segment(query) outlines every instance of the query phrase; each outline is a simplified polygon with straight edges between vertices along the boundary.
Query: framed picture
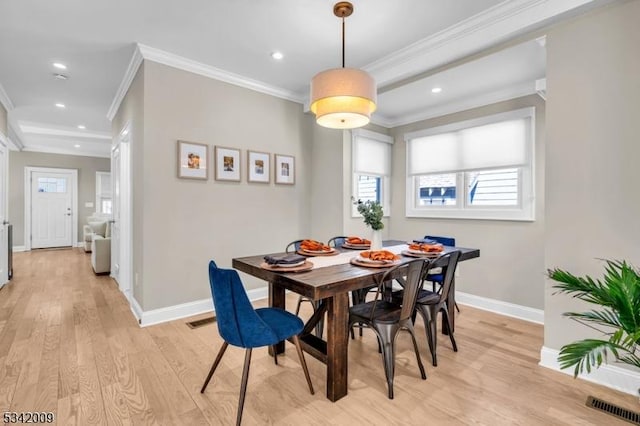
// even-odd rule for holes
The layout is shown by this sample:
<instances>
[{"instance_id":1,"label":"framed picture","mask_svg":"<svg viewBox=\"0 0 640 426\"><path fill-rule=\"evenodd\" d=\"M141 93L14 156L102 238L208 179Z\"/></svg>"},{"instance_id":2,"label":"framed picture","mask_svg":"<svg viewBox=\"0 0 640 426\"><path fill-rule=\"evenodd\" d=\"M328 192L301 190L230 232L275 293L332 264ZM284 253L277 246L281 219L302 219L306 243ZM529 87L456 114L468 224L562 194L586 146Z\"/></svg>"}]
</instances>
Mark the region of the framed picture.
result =
<instances>
[{"instance_id":1,"label":"framed picture","mask_svg":"<svg viewBox=\"0 0 640 426\"><path fill-rule=\"evenodd\" d=\"M208 179L208 166L207 162L208 156L208 145L198 143L182 141L178 140L178 177L186 179L200 179L204 180Z\"/></svg>"},{"instance_id":2,"label":"framed picture","mask_svg":"<svg viewBox=\"0 0 640 426\"><path fill-rule=\"evenodd\" d=\"M270 183L270 153L265 153L252 151L248 151L248 182Z\"/></svg>"},{"instance_id":3,"label":"framed picture","mask_svg":"<svg viewBox=\"0 0 640 426\"><path fill-rule=\"evenodd\" d=\"M216 146L214 155L215 173L214 177L216 180L239 181L241 180L241 173L240 150L238 149Z\"/></svg>"},{"instance_id":4,"label":"framed picture","mask_svg":"<svg viewBox=\"0 0 640 426\"><path fill-rule=\"evenodd\" d=\"M278 154L274 154L275 162L275 183L280 184L295 184L295 158L292 156L282 155Z\"/></svg>"}]
</instances>

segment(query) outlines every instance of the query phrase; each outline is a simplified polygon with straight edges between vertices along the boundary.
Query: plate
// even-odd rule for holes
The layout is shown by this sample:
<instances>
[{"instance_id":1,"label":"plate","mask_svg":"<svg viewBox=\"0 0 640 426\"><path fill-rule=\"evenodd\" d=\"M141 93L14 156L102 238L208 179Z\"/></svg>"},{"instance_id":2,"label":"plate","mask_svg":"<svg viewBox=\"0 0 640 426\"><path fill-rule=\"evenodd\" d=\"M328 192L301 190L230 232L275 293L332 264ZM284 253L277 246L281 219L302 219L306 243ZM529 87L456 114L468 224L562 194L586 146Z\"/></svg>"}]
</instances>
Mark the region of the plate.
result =
<instances>
[{"instance_id":1,"label":"plate","mask_svg":"<svg viewBox=\"0 0 640 426\"><path fill-rule=\"evenodd\" d=\"M347 242L346 242L342 244L342 246L343 248L360 250L367 249L371 248L370 247L370 244L351 244Z\"/></svg>"},{"instance_id":2,"label":"plate","mask_svg":"<svg viewBox=\"0 0 640 426\"><path fill-rule=\"evenodd\" d=\"M374 261L357 256L351 259L349 263L359 266L375 268L385 268L394 266L400 263L400 260L388 261Z\"/></svg>"},{"instance_id":3,"label":"plate","mask_svg":"<svg viewBox=\"0 0 640 426\"><path fill-rule=\"evenodd\" d=\"M299 266L303 265L306 261L307 260L303 260L301 261L296 263L288 264L274 264L276 265L269 264L272 266L276 266L279 268L290 268Z\"/></svg>"},{"instance_id":4,"label":"plate","mask_svg":"<svg viewBox=\"0 0 640 426\"><path fill-rule=\"evenodd\" d=\"M415 250L410 248L407 250L409 253L416 254L425 255L438 256L444 253L444 251L432 252L427 252L420 250Z\"/></svg>"},{"instance_id":5,"label":"plate","mask_svg":"<svg viewBox=\"0 0 640 426\"><path fill-rule=\"evenodd\" d=\"M426 258L436 258L443 254L443 252L420 252L412 250L404 250L400 253L405 256L413 257Z\"/></svg>"},{"instance_id":6,"label":"plate","mask_svg":"<svg viewBox=\"0 0 640 426\"><path fill-rule=\"evenodd\" d=\"M282 267L279 265L270 265L264 262L259 266L263 269L276 272L302 272L310 270L314 267L313 263L307 260L305 260L302 264L294 267Z\"/></svg>"},{"instance_id":7,"label":"plate","mask_svg":"<svg viewBox=\"0 0 640 426\"><path fill-rule=\"evenodd\" d=\"M302 255L321 256L329 256L337 254L337 252L334 247L330 249L332 250L326 251L316 251L301 249L298 250L297 253Z\"/></svg>"}]
</instances>

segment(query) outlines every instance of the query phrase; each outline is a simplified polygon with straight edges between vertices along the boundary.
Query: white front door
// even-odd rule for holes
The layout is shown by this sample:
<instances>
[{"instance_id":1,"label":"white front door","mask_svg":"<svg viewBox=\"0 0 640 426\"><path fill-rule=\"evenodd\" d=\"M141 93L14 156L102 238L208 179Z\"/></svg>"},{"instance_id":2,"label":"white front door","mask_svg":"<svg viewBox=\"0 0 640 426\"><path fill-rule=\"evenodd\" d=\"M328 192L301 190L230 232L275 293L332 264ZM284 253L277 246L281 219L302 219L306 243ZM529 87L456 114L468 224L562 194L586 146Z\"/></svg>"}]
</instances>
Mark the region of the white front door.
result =
<instances>
[{"instance_id":1,"label":"white front door","mask_svg":"<svg viewBox=\"0 0 640 426\"><path fill-rule=\"evenodd\" d=\"M0 139L0 288L8 281L8 258L9 252L8 248L7 221L7 207L6 203L7 185L7 149L4 143L4 139Z\"/></svg>"},{"instance_id":2,"label":"white front door","mask_svg":"<svg viewBox=\"0 0 640 426\"><path fill-rule=\"evenodd\" d=\"M112 150L111 172L112 194L111 249L111 276L118 282L122 291L122 284L119 277L120 267L120 203L121 205L120 196L121 196L120 185L121 178L120 173L121 165L120 144Z\"/></svg>"},{"instance_id":3,"label":"white front door","mask_svg":"<svg viewBox=\"0 0 640 426\"><path fill-rule=\"evenodd\" d=\"M61 172L37 172L33 171L31 177L31 248L67 247L73 245L72 236L73 236L72 223L73 209L72 202L74 198L73 193L72 177L69 173Z\"/></svg>"}]
</instances>

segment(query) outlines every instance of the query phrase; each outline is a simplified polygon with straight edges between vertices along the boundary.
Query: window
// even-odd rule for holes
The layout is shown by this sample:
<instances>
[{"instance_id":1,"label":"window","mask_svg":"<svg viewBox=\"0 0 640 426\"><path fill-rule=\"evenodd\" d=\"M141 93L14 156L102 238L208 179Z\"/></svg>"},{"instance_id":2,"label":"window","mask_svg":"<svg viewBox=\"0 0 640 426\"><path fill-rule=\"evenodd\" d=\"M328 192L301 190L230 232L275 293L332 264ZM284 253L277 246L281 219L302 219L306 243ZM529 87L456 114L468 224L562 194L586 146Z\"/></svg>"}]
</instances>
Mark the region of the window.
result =
<instances>
[{"instance_id":1,"label":"window","mask_svg":"<svg viewBox=\"0 0 640 426\"><path fill-rule=\"evenodd\" d=\"M66 178L60 178L38 177L37 183L38 187L38 192L43 193L66 193Z\"/></svg>"},{"instance_id":2,"label":"window","mask_svg":"<svg viewBox=\"0 0 640 426\"><path fill-rule=\"evenodd\" d=\"M390 195L391 151L393 140L390 136L385 135L361 129L352 130L353 198L364 201L369 200L381 202L385 216L390 216ZM356 217L360 215L355 206L352 210L352 216Z\"/></svg>"},{"instance_id":3,"label":"window","mask_svg":"<svg viewBox=\"0 0 640 426\"><path fill-rule=\"evenodd\" d=\"M96 172L96 212L103 214L112 214L112 195L111 176L110 172Z\"/></svg>"},{"instance_id":4,"label":"window","mask_svg":"<svg viewBox=\"0 0 640 426\"><path fill-rule=\"evenodd\" d=\"M407 146L407 217L431 217L518 220L534 220L533 168L534 107L518 110L404 135Z\"/></svg>"}]
</instances>

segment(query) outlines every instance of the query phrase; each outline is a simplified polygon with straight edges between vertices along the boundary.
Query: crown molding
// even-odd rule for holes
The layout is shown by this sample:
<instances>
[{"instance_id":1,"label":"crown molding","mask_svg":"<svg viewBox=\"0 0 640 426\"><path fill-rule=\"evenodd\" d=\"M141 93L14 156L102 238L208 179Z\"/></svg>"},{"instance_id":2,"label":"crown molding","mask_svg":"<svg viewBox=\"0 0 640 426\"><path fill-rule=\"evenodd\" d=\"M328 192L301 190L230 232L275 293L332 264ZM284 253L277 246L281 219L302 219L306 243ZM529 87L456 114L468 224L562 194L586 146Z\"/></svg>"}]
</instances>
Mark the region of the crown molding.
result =
<instances>
[{"instance_id":1,"label":"crown molding","mask_svg":"<svg viewBox=\"0 0 640 426\"><path fill-rule=\"evenodd\" d=\"M25 152L35 152L66 155L81 156L103 158L110 158L110 147L104 152L93 151L78 149L67 149L65 148L51 147L34 145L25 147L20 151Z\"/></svg>"},{"instance_id":2,"label":"crown molding","mask_svg":"<svg viewBox=\"0 0 640 426\"><path fill-rule=\"evenodd\" d=\"M373 75L379 87L392 84L417 75L426 71L488 48L538 26L549 23L554 19L559 19L561 14L596 1L591 0L510 0L499 4L433 35L423 39L367 65L362 68Z\"/></svg>"},{"instance_id":3,"label":"crown molding","mask_svg":"<svg viewBox=\"0 0 640 426\"><path fill-rule=\"evenodd\" d=\"M23 150L25 146L20 137L11 124L9 122L8 127L8 134L7 136L9 140L10 144L10 149L13 148L13 150L21 151Z\"/></svg>"},{"instance_id":4,"label":"crown molding","mask_svg":"<svg viewBox=\"0 0 640 426\"><path fill-rule=\"evenodd\" d=\"M110 133L93 131L81 131L73 129L43 125L37 123L23 122L19 122L19 127L22 133L27 133L51 136L63 136L77 138L100 139L111 140L112 138Z\"/></svg>"},{"instance_id":5,"label":"crown molding","mask_svg":"<svg viewBox=\"0 0 640 426\"><path fill-rule=\"evenodd\" d=\"M13 104L1 83L0 86L0 102L6 110L8 112L14 109L14 105Z\"/></svg>"},{"instance_id":6,"label":"crown molding","mask_svg":"<svg viewBox=\"0 0 640 426\"><path fill-rule=\"evenodd\" d=\"M134 50L132 57L126 70L120 85L108 110L107 115L108 120L112 122L114 118L139 68L143 60L142 54L137 46Z\"/></svg>"},{"instance_id":7,"label":"crown molding","mask_svg":"<svg viewBox=\"0 0 640 426\"><path fill-rule=\"evenodd\" d=\"M230 72L205 64L171 53L138 43L138 47L144 59L159 63L179 69L201 75L210 78L280 98L298 103L303 103L304 99L300 97L297 93L274 86L237 74Z\"/></svg>"},{"instance_id":8,"label":"crown molding","mask_svg":"<svg viewBox=\"0 0 640 426\"><path fill-rule=\"evenodd\" d=\"M424 110L417 113L397 118L391 118L380 116L373 116L372 123L388 128L392 128L450 114L496 103L537 93L534 82L524 83L525 84L516 85L474 97L465 97L464 99Z\"/></svg>"}]
</instances>

